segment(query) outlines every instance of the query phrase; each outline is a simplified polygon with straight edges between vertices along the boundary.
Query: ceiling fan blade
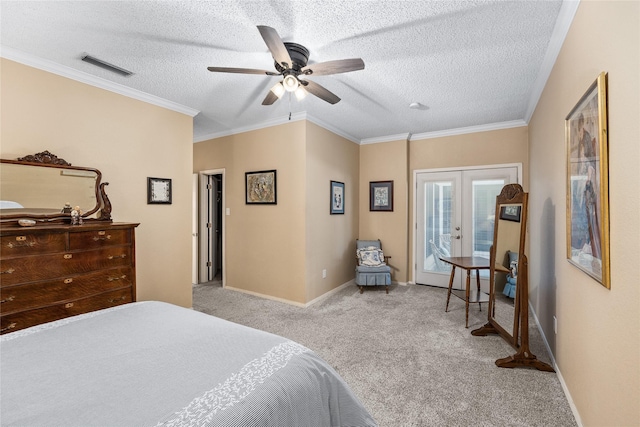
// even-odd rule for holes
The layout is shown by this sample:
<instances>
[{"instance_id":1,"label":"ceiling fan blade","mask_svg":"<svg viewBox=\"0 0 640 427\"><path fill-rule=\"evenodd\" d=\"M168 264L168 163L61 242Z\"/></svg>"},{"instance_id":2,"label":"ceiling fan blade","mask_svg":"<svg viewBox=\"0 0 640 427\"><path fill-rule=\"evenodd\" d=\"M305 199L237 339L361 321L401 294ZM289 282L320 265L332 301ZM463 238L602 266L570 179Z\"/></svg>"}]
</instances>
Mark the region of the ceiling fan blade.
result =
<instances>
[{"instance_id":1,"label":"ceiling fan blade","mask_svg":"<svg viewBox=\"0 0 640 427\"><path fill-rule=\"evenodd\" d=\"M262 105L271 105L280 98L270 90L265 98L262 103Z\"/></svg>"},{"instance_id":2,"label":"ceiling fan blade","mask_svg":"<svg viewBox=\"0 0 640 427\"><path fill-rule=\"evenodd\" d=\"M292 62L289 53L277 32L274 28L266 26L258 26L259 31L271 53L274 60L285 68L291 68Z\"/></svg>"},{"instance_id":3,"label":"ceiling fan blade","mask_svg":"<svg viewBox=\"0 0 640 427\"><path fill-rule=\"evenodd\" d=\"M270 71L255 69L242 68L224 67L207 67L208 70L212 72L238 73L245 74L249 74L268 75L273 76L280 74L275 72Z\"/></svg>"},{"instance_id":4,"label":"ceiling fan blade","mask_svg":"<svg viewBox=\"0 0 640 427\"><path fill-rule=\"evenodd\" d=\"M304 80L303 84L305 89L309 92L327 102L331 104L335 104L340 101L340 98L322 86L312 81L308 80Z\"/></svg>"},{"instance_id":5,"label":"ceiling fan blade","mask_svg":"<svg viewBox=\"0 0 640 427\"><path fill-rule=\"evenodd\" d=\"M364 61L360 58L351 58L353 59L334 60L320 63L312 64L302 68L301 73L309 75L328 75L361 70L365 68Z\"/></svg>"}]
</instances>

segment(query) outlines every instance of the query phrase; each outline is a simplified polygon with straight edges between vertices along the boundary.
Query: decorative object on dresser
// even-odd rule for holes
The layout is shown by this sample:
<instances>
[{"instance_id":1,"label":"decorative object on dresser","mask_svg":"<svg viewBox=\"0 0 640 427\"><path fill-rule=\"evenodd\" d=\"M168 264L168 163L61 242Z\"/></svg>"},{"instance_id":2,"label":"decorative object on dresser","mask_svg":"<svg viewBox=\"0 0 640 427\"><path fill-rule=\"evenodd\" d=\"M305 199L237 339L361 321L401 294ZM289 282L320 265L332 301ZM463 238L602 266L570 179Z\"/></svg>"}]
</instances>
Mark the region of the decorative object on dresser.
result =
<instances>
[{"instance_id":1,"label":"decorative object on dresser","mask_svg":"<svg viewBox=\"0 0 640 427\"><path fill-rule=\"evenodd\" d=\"M0 333L11 332L66 317L136 301L135 270L135 223L113 223L111 219L111 205L103 187L109 183L100 183L101 173L97 169L76 167L47 151L15 160L2 160L0 193L3 198L0 213ZM59 206L68 204L77 201L75 209L69 211ZM87 206L82 212L79 206Z\"/></svg>"}]
</instances>

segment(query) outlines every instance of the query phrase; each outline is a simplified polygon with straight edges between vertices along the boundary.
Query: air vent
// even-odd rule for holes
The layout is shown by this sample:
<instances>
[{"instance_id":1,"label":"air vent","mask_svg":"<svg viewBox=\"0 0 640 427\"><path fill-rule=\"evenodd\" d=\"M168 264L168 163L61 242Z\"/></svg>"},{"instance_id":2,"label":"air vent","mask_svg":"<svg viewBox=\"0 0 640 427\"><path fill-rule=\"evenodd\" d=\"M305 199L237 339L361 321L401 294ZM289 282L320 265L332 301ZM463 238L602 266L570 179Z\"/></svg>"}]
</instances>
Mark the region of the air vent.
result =
<instances>
[{"instance_id":1,"label":"air vent","mask_svg":"<svg viewBox=\"0 0 640 427\"><path fill-rule=\"evenodd\" d=\"M134 74L133 72L117 66L87 54L82 54L84 55L80 58L84 61L115 73L122 75L127 77Z\"/></svg>"}]
</instances>

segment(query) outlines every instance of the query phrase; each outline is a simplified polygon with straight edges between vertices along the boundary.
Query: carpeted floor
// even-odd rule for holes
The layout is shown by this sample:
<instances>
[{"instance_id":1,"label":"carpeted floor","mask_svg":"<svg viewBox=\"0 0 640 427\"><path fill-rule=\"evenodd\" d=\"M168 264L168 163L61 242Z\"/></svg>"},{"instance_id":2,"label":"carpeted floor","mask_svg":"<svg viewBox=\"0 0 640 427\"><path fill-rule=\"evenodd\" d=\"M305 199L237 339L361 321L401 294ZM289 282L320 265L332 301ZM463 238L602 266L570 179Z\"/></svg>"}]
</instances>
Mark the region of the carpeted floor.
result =
<instances>
[{"instance_id":1,"label":"carpeted floor","mask_svg":"<svg viewBox=\"0 0 640 427\"><path fill-rule=\"evenodd\" d=\"M507 369L495 367L494 360L514 354L514 350L498 336L474 337L469 332L486 323L486 304L480 313L476 304L470 308L469 330L464 327L464 302L452 296L448 314L444 312L446 289L415 285L392 287L388 295L381 289L367 289L361 295L355 285L345 288L323 301L305 309L225 289L215 284L193 286L193 305L196 310L238 323L280 335L300 343L313 350L334 367L347 382L382 427L433 426L576 426L575 420L556 374L529 369ZM531 351L542 361L551 363L535 324L530 320Z\"/></svg>"}]
</instances>

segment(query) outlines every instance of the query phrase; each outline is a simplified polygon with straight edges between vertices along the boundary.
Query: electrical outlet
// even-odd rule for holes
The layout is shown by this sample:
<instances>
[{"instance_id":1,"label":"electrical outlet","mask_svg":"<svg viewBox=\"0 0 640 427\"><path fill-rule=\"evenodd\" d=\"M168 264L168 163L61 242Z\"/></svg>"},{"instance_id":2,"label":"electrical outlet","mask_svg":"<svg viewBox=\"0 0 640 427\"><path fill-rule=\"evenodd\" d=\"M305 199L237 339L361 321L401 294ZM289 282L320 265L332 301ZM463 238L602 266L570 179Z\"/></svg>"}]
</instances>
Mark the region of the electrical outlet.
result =
<instances>
[{"instance_id":1,"label":"electrical outlet","mask_svg":"<svg viewBox=\"0 0 640 427\"><path fill-rule=\"evenodd\" d=\"M323 279L326 278L327 274L327 270L325 269L323 269L322 272L322 277Z\"/></svg>"},{"instance_id":2,"label":"electrical outlet","mask_svg":"<svg viewBox=\"0 0 640 427\"><path fill-rule=\"evenodd\" d=\"M554 333L557 334L558 328L557 320L556 316L553 316L554 328Z\"/></svg>"}]
</instances>

